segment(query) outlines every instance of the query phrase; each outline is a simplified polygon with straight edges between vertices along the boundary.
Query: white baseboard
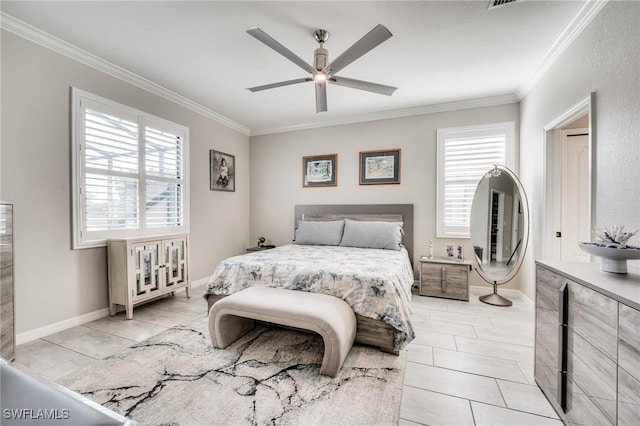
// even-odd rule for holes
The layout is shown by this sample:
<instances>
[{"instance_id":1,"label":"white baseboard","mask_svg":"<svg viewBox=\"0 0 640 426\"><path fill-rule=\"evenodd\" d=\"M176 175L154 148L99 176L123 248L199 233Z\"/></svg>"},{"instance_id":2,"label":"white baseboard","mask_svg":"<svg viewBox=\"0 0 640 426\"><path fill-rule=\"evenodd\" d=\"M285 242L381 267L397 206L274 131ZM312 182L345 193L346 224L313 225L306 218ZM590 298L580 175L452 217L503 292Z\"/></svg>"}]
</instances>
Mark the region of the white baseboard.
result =
<instances>
[{"instance_id":1,"label":"white baseboard","mask_svg":"<svg viewBox=\"0 0 640 426\"><path fill-rule=\"evenodd\" d=\"M76 326L82 325L95 320L105 317L109 315L109 308L104 308L99 310L51 324L25 332L16 335L16 345L24 344L47 336ZM192 282L191 283L192 290L203 286L207 283L209 276Z\"/></svg>"},{"instance_id":2,"label":"white baseboard","mask_svg":"<svg viewBox=\"0 0 640 426\"><path fill-rule=\"evenodd\" d=\"M109 308L105 308L93 312L68 319L48 325L22 333L16 335L16 345L20 345L70 328L84 324L109 315Z\"/></svg>"},{"instance_id":3,"label":"white baseboard","mask_svg":"<svg viewBox=\"0 0 640 426\"><path fill-rule=\"evenodd\" d=\"M196 280L192 280L191 283L192 290L194 288L195 288L206 285L207 281L208 283L209 276L207 276L207 277Z\"/></svg>"}]
</instances>

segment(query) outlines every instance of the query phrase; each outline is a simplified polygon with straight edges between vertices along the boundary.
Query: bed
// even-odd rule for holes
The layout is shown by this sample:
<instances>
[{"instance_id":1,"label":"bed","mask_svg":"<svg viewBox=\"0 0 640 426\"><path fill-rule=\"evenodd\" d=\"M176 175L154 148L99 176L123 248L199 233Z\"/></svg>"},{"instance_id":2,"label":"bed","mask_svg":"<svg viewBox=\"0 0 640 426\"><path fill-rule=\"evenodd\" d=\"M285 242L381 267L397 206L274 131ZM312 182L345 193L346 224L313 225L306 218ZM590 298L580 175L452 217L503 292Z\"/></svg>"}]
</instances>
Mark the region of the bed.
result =
<instances>
[{"instance_id":1,"label":"bed","mask_svg":"<svg viewBox=\"0 0 640 426\"><path fill-rule=\"evenodd\" d=\"M204 295L210 307L221 298L250 286L259 285L327 294L337 297L347 302L355 312L357 320L356 342L377 346L383 351L397 354L415 335L410 321L411 288L414 278L412 265L413 205L298 205L296 209L296 230L294 243L266 250L231 257L220 262L206 285Z\"/></svg>"}]
</instances>

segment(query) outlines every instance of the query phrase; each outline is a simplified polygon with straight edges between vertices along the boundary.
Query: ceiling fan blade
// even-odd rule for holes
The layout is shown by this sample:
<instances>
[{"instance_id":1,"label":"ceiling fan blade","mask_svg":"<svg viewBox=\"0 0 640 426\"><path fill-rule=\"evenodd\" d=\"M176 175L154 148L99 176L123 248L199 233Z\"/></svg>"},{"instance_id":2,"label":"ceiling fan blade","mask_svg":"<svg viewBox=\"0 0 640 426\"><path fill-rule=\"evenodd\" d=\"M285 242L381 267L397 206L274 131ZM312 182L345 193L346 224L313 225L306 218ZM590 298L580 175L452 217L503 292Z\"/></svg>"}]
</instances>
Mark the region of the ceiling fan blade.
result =
<instances>
[{"instance_id":1,"label":"ceiling fan blade","mask_svg":"<svg viewBox=\"0 0 640 426\"><path fill-rule=\"evenodd\" d=\"M254 92L275 88L290 85L311 81L311 78L300 78L298 79L290 80L259 86L248 88L249 91Z\"/></svg>"},{"instance_id":2,"label":"ceiling fan blade","mask_svg":"<svg viewBox=\"0 0 640 426\"><path fill-rule=\"evenodd\" d=\"M356 89L372 92L385 95L390 96L394 93L397 88L395 87L354 79L343 77L339 77L332 77L329 81L335 84Z\"/></svg>"},{"instance_id":3,"label":"ceiling fan blade","mask_svg":"<svg viewBox=\"0 0 640 426\"><path fill-rule=\"evenodd\" d=\"M329 71L333 75L362 56L391 37L392 37L392 33L380 23L377 26L350 47L324 68L323 71Z\"/></svg>"},{"instance_id":4,"label":"ceiling fan blade","mask_svg":"<svg viewBox=\"0 0 640 426\"><path fill-rule=\"evenodd\" d=\"M246 32L255 38L293 62L307 72L312 73L314 72L313 67L273 38L258 27L254 27L247 30Z\"/></svg>"},{"instance_id":5,"label":"ceiling fan blade","mask_svg":"<svg viewBox=\"0 0 640 426\"><path fill-rule=\"evenodd\" d=\"M326 82L315 82L316 102L316 113L323 112L327 112L327 99L326 86Z\"/></svg>"}]
</instances>

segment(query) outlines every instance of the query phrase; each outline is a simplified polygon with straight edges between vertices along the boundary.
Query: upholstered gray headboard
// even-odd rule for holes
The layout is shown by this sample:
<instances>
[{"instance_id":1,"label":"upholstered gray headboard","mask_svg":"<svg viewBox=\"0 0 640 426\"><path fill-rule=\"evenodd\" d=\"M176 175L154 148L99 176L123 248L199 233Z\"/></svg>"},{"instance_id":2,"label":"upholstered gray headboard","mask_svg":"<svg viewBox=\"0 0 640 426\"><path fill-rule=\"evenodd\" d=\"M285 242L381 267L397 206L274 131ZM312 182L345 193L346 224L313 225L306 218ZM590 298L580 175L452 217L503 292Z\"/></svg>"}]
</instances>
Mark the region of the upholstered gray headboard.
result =
<instances>
[{"instance_id":1,"label":"upholstered gray headboard","mask_svg":"<svg viewBox=\"0 0 640 426\"><path fill-rule=\"evenodd\" d=\"M295 205L295 221L294 226L296 226L300 220L335 220L342 219L388 221L402 221L404 232L403 243L409 254L409 258L413 263L413 214L414 204L339 204L337 205Z\"/></svg>"}]
</instances>

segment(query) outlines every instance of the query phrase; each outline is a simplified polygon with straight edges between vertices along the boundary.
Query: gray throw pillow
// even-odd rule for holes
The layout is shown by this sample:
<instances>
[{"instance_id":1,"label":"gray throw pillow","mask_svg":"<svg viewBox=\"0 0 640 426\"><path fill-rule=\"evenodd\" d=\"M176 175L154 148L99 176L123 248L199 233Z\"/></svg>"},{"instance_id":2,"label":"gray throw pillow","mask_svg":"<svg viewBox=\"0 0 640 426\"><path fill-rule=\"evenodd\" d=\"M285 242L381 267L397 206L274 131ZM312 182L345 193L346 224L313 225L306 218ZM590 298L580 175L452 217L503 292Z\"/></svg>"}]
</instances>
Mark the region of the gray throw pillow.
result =
<instances>
[{"instance_id":1,"label":"gray throw pillow","mask_svg":"<svg viewBox=\"0 0 640 426\"><path fill-rule=\"evenodd\" d=\"M344 232L340 246L383 249L400 250L402 245L402 238L403 232L401 223L395 222L361 221L356 221L345 219Z\"/></svg>"},{"instance_id":2,"label":"gray throw pillow","mask_svg":"<svg viewBox=\"0 0 640 426\"><path fill-rule=\"evenodd\" d=\"M344 220L340 220L338 221L300 221L296 227L294 243L304 245L322 245L335 246L339 245L342 239L344 226Z\"/></svg>"}]
</instances>

